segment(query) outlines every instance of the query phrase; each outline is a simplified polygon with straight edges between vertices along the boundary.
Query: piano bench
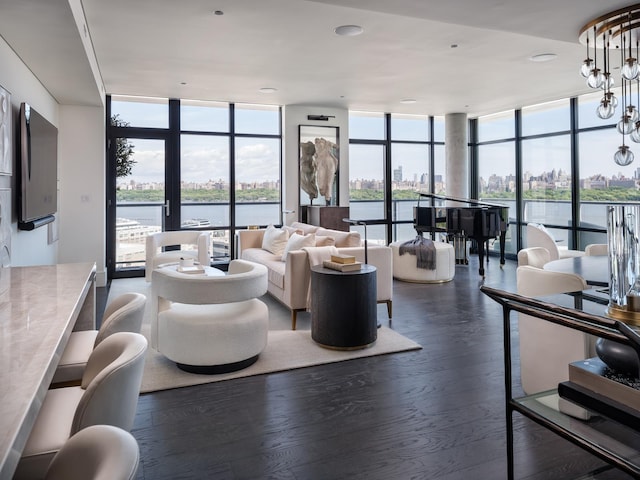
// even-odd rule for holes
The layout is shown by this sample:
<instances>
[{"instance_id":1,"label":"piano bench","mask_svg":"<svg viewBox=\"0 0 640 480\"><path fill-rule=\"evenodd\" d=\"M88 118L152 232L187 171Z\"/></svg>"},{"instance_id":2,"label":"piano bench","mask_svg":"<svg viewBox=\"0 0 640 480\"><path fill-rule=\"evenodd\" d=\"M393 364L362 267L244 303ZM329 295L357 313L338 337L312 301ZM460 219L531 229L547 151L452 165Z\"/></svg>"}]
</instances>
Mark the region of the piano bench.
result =
<instances>
[{"instance_id":1,"label":"piano bench","mask_svg":"<svg viewBox=\"0 0 640 480\"><path fill-rule=\"evenodd\" d=\"M436 270L430 270L417 267L417 256L407 253L400 255L399 250L400 245L405 242L399 241L390 244L393 256L393 277L398 280L417 283L442 283L450 281L455 277L455 256L454 247L449 243L434 241L436 249Z\"/></svg>"}]
</instances>

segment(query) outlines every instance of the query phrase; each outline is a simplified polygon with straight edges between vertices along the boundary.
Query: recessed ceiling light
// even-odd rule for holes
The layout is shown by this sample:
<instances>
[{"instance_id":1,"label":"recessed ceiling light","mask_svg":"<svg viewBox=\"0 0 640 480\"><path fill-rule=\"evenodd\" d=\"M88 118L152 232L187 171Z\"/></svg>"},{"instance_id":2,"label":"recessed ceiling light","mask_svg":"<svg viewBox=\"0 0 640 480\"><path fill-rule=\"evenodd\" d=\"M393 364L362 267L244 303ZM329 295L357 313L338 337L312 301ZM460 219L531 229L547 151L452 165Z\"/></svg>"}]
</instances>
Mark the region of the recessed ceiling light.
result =
<instances>
[{"instance_id":1,"label":"recessed ceiling light","mask_svg":"<svg viewBox=\"0 0 640 480\"><path fill-rule=\"evenodd\" d=\"M268 94L276 92L277 90L276 88L268 87L264 87L259 89L260 93L263 93Z\"/></svg>"},{"instance_id":2,"label":"recessed ceiling light","mask_svg":"<svg viewBox=\"0 0 640 480\"><path fill-rule=\"evenodd\" d=\"M458 44L451 44L450 47L451 48L453 49L458 48Z\"/></svg>"},{"instance_id":3,"label":"recessed ceiling light","mask_svg":"<svg viewBox=\"0 0 640 480\"><path fill-rule=\"evenodd\" d=\"M402 104L415 104L416 102L416 100L414 99L403 99L399 102Z\"/></svg>"},{"instance_id":4,"label":"recessed ceiling light","mask_svg":"<svg viewBox=\"0 0 640 480\"><path fill-rule=\"evenodd\" d=\"M220 10L216 10L213 12L214 14L219 16L224 15L224 12Z\"/></svg>"},{"instance_id":5,"label":"recessed ceiling light","mask_svg":"<svg viewBox=\"0 0 640 480\"><path fill-rule=\"evenodd\" d=\"M181 83L180 81L180 85L184 85L183 86L187 85L187 82L182 81Z\"/></svg>"},{"instance_id":6,"label":"recessed ceiling light","mask_svg":"<svg viewBox=\"0 0 640 480\"><path fill-rule=\"evenodd\" d=\"M553 53L544 53L542 54L534 55L529 58L531 61L536 62L546 62L554 60L557 58L557 55Z\"/></svg>"},{"instance_id":7,"label":"recessed ceiling light","mask_svg":"<svg viewBox=\"0 0 640 480\"><path fill-rule=\"evenodd\" d=\"M363 31L363 27L356 25L343 25L335 28L334 31L337 35L344 36L355 36L360 35Z\"/></svg>"}]
</instances>

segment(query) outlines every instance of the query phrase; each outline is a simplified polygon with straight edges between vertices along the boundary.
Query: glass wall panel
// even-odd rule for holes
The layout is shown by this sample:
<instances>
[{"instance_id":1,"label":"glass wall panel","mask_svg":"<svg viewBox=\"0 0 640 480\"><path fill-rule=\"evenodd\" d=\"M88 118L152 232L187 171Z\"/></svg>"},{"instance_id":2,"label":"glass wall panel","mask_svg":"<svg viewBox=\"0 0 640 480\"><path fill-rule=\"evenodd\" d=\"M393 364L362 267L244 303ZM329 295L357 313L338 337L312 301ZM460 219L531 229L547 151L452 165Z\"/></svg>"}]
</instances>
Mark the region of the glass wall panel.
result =
<instances>
[{"instance_id":1,"label":"glass wall panel","mask_svg":"<svg viewBox=\"0 0 640 480\"><path fill-rule=\"evenodd\" d=\"M626 167L622 167L614 163L613 156L621 142L621 135L613 128L580 132L578 139L579 145L579 166L580 178L579 182L580 200L579 206L580 218L580 226L587 228L601 228L606 229L607 223L606 205L618 203L634 203L640 201L640 194L638 188L639 169L637 161ZM593 241L588 234L586 239L582 235L580 243L604 243ZM640 147L632 143L631 148L637 156L640 155Z\"/></svg>"},{"instance_id":2,"label":"glass wall panel","mask_svg":"<svg viewBox=\"0 0 640 480\"><path fill-rule=\"evenodd\" d=\"M349 180L350 218L365 220L372 219L384 219L384 169L385 149L384 145L367 145L351 144L349 150Z\"/></svg>"},{"instance_id":3,"label":"glass wall panel","mask_svg":"<svg viewBox=\"0 0 640 480\"><path fill-rule=\"evenodd\" d=\"M407 115L391 114L391 141L416 141L425 142L429 140L429 128L428 117L424 116Z\"/></svg>"},{"instance_id":4,"label":"glass wall panel","mask_svg":"<svg viewBox=\"0 0 640 480\"><path fill-rule=\"evenodd\" d=\"M446 168L445 145L434 145L434 174L435 186L434 193L442 195L446 195Z\"/></svg>"},{"instance_id":5,"label":"glass wall panel","mask_svg":"<svg viewBox=\"0 0 640 480\"><path fill-rule=\"evenodd\" d=\"M479 200L486 201L490 203L505 205L509 208L509 220L515 222L516 212L516 193L517 183L515 173L515 141L503 142L478 146L478 169L479 173L478 184ZM507 230L505 249L506 253L515 253L517 249L515 230L511 228ZM499 242L490 242L490 251L499 252Z\"/></svg>"},{"instance_id":6,"label":"glass wall panel","mask_svg":"<svg viewBox=\"0 0 640 480\"><path fill-rule=\"evenodd\" d=\"M434 142L445 142L445 120L443 116L437 116L433 117L434 121Z\"/></svg>"},{"instance_id":7,"label":"glass wall panel","mask_svg":"<svg viewBox=\"0 0 640 480\"><path fill-rule=\"evenodd\" d=\"M522 212L523 223L533 222L567 227L571 226L571 148L569 135L562 135L522 141L522 169L523 173L522 184L523 201Z\"/></svg>"},{"instance_id":8,"label":"glass wall panel","mask_svg":"<svg viewBox=\"0 0 640 480\"><path fill-rule=\"evenodd\" d=\"M478 142L484 142L505 139L510 139L515 137L515 122L514 111L509 111L500 113L492 115L484 116L478 118Z\"/></svg>"},{"instance_id":9,"label":"glass wall panel","mask_svg":"<svg viewBox=\"0 0 640 480\"><path fill-rule=\"evenodd\" d=\"M229 133L229 107L227 103L215 102L203 102L188 100L183 100L180 104L180 122L182 131L215 132L220 132Z\"/></svg>"},{"instance_id":10,"label":"glass wall panel","mask_svg":"<svg viewBox=\"0 0 640 480\"><path fill-rule=\"evenodd\" d=\"M392 220L413 220L413 207L417 202L418 196L416 191L430 192L429 167L429 151L428 144L412 144L392 143L391 147L392 153L392 174L391 191L393 203L392 214Z\"/></svg>"},{"instance_id":11,"label":"glass wall panel","mask_svg":"<svg viewBox=\"0 0 640 480\"><path fill-rule=\"evenodd\" d=\"M230 172L229 141L227 136L194 135L184 134L181 137L181 166L180 170L181 186L180 196L181 200L181 220L182 228L210 226L221 227L230 226L230 215L229 211L230 197Z\"/></svg>"},{"instance_id":12,"label":"glass wall panel","mask_svg":"<svg viewBox=\"0 0 640 480\"><path fill-rule=\"evenodd\" d=\"M127 124L122 126L152 128L168 128L168 100L161 98L133 97L128 96L111 96L111 116L118 116L120 120Z\"/></svg>"},{"instance_id":13,"label":"glass wall panel","mask_svg":"<svg viewBox=\"0 0 640 480\"><path fill-rule=\"evenodd\" d=\"M235 104L235 133L241 134L280 135L280 110L278 106L264 105L240 104Z\"/></svg>"},{"instance_id":14,"label":"glass wall panel","mask_svg":"<svg viewBox=\"0 0 640 480\"><path fill-rule=\"evenodd\" d=\"M570 129L570 107L568 99L552 102L522 108L522 135L526 136L565 131Z\"/></svg>"},{"instance_id":15,"label":"glass wall panel","mask_svg":"<svg viewBox=\"0 0 640 480\"><path fill-rule=\"evenodd\" d=\"M358 112L349 112L349 139L385 140L385 129L384 114L380 113Z\"/></svg>"},{"instance_id":16,"label":"glass wall panel","mask_svg":"<svg viewBox=\"0 0 640 480\"><path fill-rule=\"evenodd\" d=\"M491 199L495 200L500 199L515 199L516 184L515 171L515 143L512 141L500 143L483 145L478 145L478 168L479 172L478 187L480 199L485 200Z\"/></svg>"},{"instance_id":17,"label":"glass wall panel","mask_svg":"<svg viewBox=\"0 0 640 480\"><path fill-rule=\"evenodd\" d=\"M236 138L235 176L236 180L235 190L236 194L236 226L243 227L251 225L264 225L280 223L280 139L253 137Z\"/></svg>"}]
</instances>

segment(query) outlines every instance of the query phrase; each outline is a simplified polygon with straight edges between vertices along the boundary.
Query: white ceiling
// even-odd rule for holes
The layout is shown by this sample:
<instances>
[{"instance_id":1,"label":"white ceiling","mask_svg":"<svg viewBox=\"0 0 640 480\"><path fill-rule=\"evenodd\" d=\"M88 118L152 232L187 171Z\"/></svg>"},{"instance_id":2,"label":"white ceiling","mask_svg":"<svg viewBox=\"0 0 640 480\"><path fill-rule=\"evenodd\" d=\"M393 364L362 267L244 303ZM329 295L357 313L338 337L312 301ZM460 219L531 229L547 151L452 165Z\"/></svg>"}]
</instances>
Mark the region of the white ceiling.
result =
<instances>
[{"instance_id":1,"label":"white ceiling","mask_svg":"<svg viewBox=\"0 0 640 480\"><path fill-rule=\"evenodd\" d=\"M577 40L580 27L594 17L623 6L628 2L591 0L315 0L0 0L0 34L61 104L99 104L102 93L95 85L95 73L102 77L106 93L253 103L314 105L368 111L438 115L459 111L474 116L589 92L578 72L586 50ZM338 37L332 30L342 24L361 24L365 33L355 37ZM547 63L530 62L530 55L555 52L557 59ZM277 93L259 93L260 87L276 87ZM400 104L406 98L416 99L415 105ZM84 36L83 8L88 32ZM222 10L225 15L214 15L213 10Z\"/></svg>"}]
</instances>

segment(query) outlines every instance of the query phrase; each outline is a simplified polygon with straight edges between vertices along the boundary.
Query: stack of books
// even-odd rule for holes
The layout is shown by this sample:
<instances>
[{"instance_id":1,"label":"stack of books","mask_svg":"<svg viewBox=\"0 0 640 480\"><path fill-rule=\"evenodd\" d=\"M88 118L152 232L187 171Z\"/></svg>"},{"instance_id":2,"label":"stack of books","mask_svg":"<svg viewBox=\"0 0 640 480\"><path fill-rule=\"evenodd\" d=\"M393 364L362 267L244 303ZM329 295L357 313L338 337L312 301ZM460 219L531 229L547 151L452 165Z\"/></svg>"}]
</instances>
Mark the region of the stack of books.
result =
<instances>
[{"instance_id":1,"label":"stack of books","mask_svg":"<svg viewBox=\"0 0 640 480\"><path fill-rule=\"evenodd\" d=\"M356 271L361 270L362 262L357 262L354 256L339 254L334 254L336 255L331 255L331 259L323 261L323 267L343 272Z\"/></svg>"},{"instance_id":2,"label":"stack of books","mask_svg":"<svg viewBox=\"0 0 640 480\"><path fill-rule=\"evenodd\" d=\"M558 392L560 396L594 412L640 431L640 379L613 371L601 360L596 357L569 364L569 381L559 383Z\"/></svg>"}]
</instances>

